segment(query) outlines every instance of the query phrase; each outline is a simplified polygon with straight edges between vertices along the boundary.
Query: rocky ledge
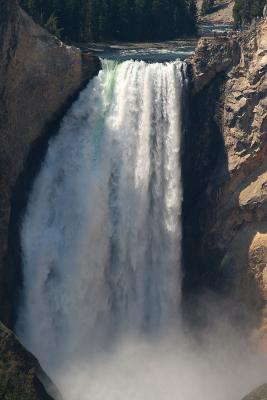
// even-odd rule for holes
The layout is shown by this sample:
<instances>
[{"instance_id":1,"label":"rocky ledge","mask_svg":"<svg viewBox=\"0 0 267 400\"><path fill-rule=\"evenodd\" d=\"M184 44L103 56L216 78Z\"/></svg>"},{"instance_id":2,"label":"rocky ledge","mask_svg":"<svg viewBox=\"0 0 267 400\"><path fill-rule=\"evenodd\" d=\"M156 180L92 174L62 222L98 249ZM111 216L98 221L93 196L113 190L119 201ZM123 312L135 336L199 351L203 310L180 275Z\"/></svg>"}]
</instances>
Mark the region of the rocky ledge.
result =
<instances>
[{"instance_id":1,"label":"rocky ledge","mask_svg":"<svg viewBox=\"0 0 267 400\"><path fill-rule=\"evenodd\" d=\"M251 29L241 34L233 34L220 38L200 40L196 53L189 61L189 68L191 75L191 109L195 111L189 122L189 133L185 141L184 176L185 188L184 223L185 272L185 284L184 289L187 294L205 286L227 294L237 306L238 311L245 317L254 316L250 321L253 327L257 326L259 335L266 341L267 325L267 74L267 19L263 19Z\"/></svg>"},{"instance_id":2,"label":"rocky ledge","mask_svg":"<svg viewBox=\"0 0 267 400\"><path fill-rule=\"evenodd\" d=\"M0 323L0 352L1 356L0 361L0 399L25 400L62 400L60 393L50 379L44 372L38 362L20 343L14 334Z\"/></svg>"},{"instance_id":3,"label":"rocky ledge","mask_svg":"<svg viewBox=\"0 0 267 400\"><path fill-rule=\"evenodd\" d=\"M30 175L40 160L40 149L46 145L55 125L80 89L100 68L99 59L89 54L82 54L78 48L67 46L34 23L32 19L18 7L16 0L0 0L0 122L0 215L0 319L10 325L12 321L12 306L15 290L14 284L18 279L20 273L15 257L19 258L19 244L16 238L16 229L12 223L12 209L17 214L13 219L17 219L19 210L25 204L25 194L27 190L25 180L19 182L20 188L16 190L19 179L27 167ZM35 151L34 164L26 166L30 151L36 145L39 149Z\"/></svg>"}]
</instances>

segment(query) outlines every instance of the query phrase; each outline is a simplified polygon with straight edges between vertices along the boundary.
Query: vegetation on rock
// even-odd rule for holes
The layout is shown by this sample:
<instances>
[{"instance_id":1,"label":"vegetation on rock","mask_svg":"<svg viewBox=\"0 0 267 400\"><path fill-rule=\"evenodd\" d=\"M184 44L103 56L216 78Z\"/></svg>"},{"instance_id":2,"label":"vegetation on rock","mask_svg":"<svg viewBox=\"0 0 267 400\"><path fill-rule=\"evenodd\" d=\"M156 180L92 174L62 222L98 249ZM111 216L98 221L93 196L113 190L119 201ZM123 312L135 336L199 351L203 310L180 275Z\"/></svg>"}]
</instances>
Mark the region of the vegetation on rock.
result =
<instances>
[{"instance_id":1,"label":"vegetation on rock","mask_svg":"<svg viewBox=\"0 0 267 400\"><path fill-rule=\"evenodd\" d=\"M267 0L236 0L233 12L235 26L240 27L246 24L252 22L253 18L260 17L263 15L263 11L264 7L267 3Z\"/></svg>"},{"instance_id":2,"label":"vegetation on rock","mask_svg":"<svg viewBox=\"0 0 267 400\"><path fill-rule=\"evenodd\" d=\"M196 29L196 0L20 0L23 7L32 15L35 20L48 28L54 34L58 35L61 33L62 38L76 41L123 40L139 40L168 39L183 35L187 35L194 34Z\"/></svg>"}]
</instances>

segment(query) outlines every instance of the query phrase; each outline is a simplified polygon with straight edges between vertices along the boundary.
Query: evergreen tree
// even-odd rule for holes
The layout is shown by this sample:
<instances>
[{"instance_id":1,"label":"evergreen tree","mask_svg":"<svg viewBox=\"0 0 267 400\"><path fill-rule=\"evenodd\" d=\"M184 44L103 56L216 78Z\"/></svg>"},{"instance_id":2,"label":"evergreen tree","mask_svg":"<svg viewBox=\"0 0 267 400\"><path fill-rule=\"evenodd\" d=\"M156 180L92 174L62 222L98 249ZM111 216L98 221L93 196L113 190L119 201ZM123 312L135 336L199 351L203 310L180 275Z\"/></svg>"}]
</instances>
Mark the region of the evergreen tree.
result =
<instances>
[{"instance_id":1,"label":"evergreen tree","mask_svg":"<svg viewBox=\"0 0 267 400\"><path fill-rule=\"evenodd\" d=\"M251 22L253 18L262 16L264 7L267 3L267 0L236 0L233 12L234 19L235 25L236 27L240 27L245 24Z\"/></svg>"},{"instance_id":2,"label":"evergreen tree","mask_svg":"<svg viewBox=\"0 0 267 400\"><path fill-rule=\"evenodd\" d=\"M196 28L197 26L197 9L196 0L188 0L188 21L189 19L188 31L189 35L190 33L195 34L197 30Z\"/></svg>"},{"instance_id":3,"label":"evergreen tree","mask_svg":"<svg viewBox=\"0 0 267 400\"><path fill-rule=\"evenodd\" d=\"M196 24L196 0L20 0L22 5L33 17L36 21L46 27L55 34L60 35L65 39L75 41L124 40L157 40L173 38L181 35L194 33Z\"/></svg>"},{"instance_id":4,"label":"evergreen tree","mask_svg":"<svg viewBox=\"0 0 267 400\"><path fill-rule=\"evenodd\" d=\"M51 14L47 21L45 25L45 28L52 34L60 38L61 33L63 29L58 27L58 19L54 14Z\"/></svg>"},{"instance_id":5,"label":"evergreen tree","mask_svg":"<svg viewBox=\"0 0 267 400\"><path fill-rule=\"evenodd\" d=\"M152 0L136 0L135 3L135 36L137 40L140 40L152 38L153 24L151 17L152 4Z\"/></svg>"}]
</instances>

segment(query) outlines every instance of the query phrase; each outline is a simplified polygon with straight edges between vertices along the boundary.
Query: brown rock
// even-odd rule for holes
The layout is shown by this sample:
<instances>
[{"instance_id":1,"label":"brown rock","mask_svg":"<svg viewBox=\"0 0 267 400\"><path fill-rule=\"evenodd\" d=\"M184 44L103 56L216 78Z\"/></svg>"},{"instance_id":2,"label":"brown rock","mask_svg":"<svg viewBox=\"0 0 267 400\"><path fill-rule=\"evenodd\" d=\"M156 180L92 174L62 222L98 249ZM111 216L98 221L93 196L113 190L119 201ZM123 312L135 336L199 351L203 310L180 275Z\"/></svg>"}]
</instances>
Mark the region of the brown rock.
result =
<instances>
[{"instance_id":1,"label":"brown rock","mask_svg":"<svg viewBox=\"0 0 267 400\"><path fill-rule=\"evenodd\" d=\"M185 154L190 157L184 161L185 203L184 220L185 266L185 290L191 290L200 285L205 285L228 294L234 301L241 305L239 309L255 317L253 323L259 323L260 319L267 325L267 320L260 316L259 310L265 313L266 259L267 209L267 66L267 19L263 19L253 28L243 33L225 38L225 44L222 48L226 60L223 68L217 68L217 64L224 56L218 54L221 40L210 40L206 47L212 55L207 55L204 67L200 65L204 46L201 42L195 56L191 60L192 84L191 108L195 109L190 124L190 131L187 135Z\"/></svg>"},{"instance_id":2,"label":"brown rock","mask_svg":"<svg viewBox=\"0 0 267 400\"><path fill-rule=\"evenodd\" d=\"M213 12L208 14L204 16L201 15L201 9L203 1L204 0L197 0L197 5L199 12L199 16L198 20L200 23L204 23L221 24L233 23L233 9L235 2L234 0L215 0L214 4L214 8Z\"/></svg>"},{"instance_id":3,"label":"brown rock","mask_svg":"<svg viewBox=\"0 0 267 400\"><path fill-rule=\"evenodd\" d=\"M14 188L19 176L23 170L31 147L35 141L46 133L52 122L57 120L63 112L71 99L90 78L100 69L99 59L91 55L83 55L78 48L67 46L34 23L30 17L18 7L17 2L12 0L0 0L0 153L0 278L0 318L8 324L11 317L10 310L11 298L14 294L14 276L20 273L13 271L13 266L7 265L8 239L12 240L10 229L11 204ZM15 249L13 245L12 253L19 252L19 248Z\"/></svg>"},{"instance_id":4,"label":"brown rock","mask_svg":"<svg viewBox=\"0 0 267 400\"><path fill-rule=\"evenodd\" d=\"M202 38L199 40L196 52L188 62L193 79L192 80L193 85L192 89L193 95L199 92L219 73L225 71L230 67L239 62L240 56L240 50L237 38L233 35L229 35L212 39L208 38Z\"/></svg>"}]
</instances>

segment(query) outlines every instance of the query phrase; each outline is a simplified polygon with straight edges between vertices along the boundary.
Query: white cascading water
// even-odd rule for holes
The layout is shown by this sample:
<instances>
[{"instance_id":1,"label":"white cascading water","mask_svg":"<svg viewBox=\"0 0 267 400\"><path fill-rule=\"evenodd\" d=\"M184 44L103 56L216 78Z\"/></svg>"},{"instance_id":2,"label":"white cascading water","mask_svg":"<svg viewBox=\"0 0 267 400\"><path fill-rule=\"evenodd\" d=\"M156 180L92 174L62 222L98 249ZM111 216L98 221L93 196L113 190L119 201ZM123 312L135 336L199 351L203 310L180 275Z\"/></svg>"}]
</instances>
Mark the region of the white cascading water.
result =
<instances>
[{"instance_id":1,"label":"white cascading water","mask_svg":"<svg viewBox=\"0 0 267 400\"><path fill-rule=\"evenodd\" d=\"M180 161L182 98L183 90L186 85L185 64L179 61L164 64L129 61L121 63L103 60L103 70L92 80L64 119L58 136L51 141L46 158L32 191L21 231L24 273L24 297L17 326L17 332L25 344L36 356L63 393L65 400L193 400L237 400L259 382L259 360L246 355L248 346L243 344L221 317L213 339L210 333L205 346L195 347L182 332L180 323L181 249L181 202L182 198ZM207 309L213 322L218 312Z\"/></svg>"},{"instance_id":2,"label":"white cascading water","mask_svg":"<svg viewBox=\"0 0 267 400\"><path fill-rule=\"evenodd\" d=\"M59 134L50 144L46 158L31 195L21 233L24 269L24 303L20 321L20 330L24 341L46 366L80 352L84 355L88 348L122 332L148 332L160 330L178 320L180 299L181 179L179 155L181 138L181 95L184 83L184 64L179 61L163 64L148 64L144 62L128 61L120 64L112 61L104 61L102 70L83 92L63 121Z\"/></svg>"}]
</instances>

